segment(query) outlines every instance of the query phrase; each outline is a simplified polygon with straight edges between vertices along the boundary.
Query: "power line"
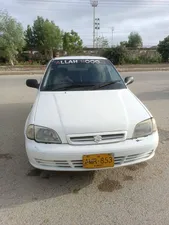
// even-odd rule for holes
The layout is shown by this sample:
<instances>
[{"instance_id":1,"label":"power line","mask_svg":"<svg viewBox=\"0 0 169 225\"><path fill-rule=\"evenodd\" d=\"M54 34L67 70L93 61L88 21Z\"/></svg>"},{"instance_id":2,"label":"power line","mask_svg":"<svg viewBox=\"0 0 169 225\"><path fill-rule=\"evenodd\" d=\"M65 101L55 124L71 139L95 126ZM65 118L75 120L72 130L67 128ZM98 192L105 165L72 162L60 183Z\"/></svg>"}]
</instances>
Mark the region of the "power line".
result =
<instances>
[{"instance_id":1,"label":"power line","mask_svg":"<svg viewBox=\"0 0 169 225\"><path fill-rule=\"evenodd\" d=\"M79 1L75 0L74 1L62 0L19 0L17 1L28 2L39 2L37 3L43 2L47 2L60 3L79 4L83 3L87 4L90 4L90 1L89 0L85 1L83 0ZM134 1L130 0L110 1L102 1L100 0L99 3L99 5L109 5L109 4L113 5L117 3L120 4L126 4L126 5L130 4L134 4ZM148 4L153 5L151 4L156 5L158 5L169 4L169 0L165 1L166 0L162 0L158 2L150 1L143 1L135 4L142 4L146 5Z\"/></svg>"},{"instance_id":2,"label":"power line","mask_svg":"<svg viewBox=\"0 0 169 225\"><path fill-rule=\"evenodd\" d=\"M81 1L75 0L71 1L65 0L22 0L25 1L33 1L40 2L45 1L60 2L65 2L76 3L80 3L84 2L90 4L90 0L79 0ZM113 4L117 2L122 2L126 3L130 2L132 3L136 1L132 0L118 0L120 1L116 0L99 0L99 4L107 3L111 3ZM158 1L154 2L154 0L145 1L143 0L144 4L148 2L156 3L158 3L156 2ZM169 2L169 0L160 0L160 2L164 2L165 3Z\"/></svg>"},{"instance_id":3,"label":"power line","mask_svg":"<svg viewBox=\"0 0 169 225\"><path fill-rule=\"evenodd\" d=\"M57 8L51 7L53 8L48 8L34 7L36 6L28 3L29 7L30 8L35 10L42 11L57 12L57 14L59 13L63 13L63 11L65 11L71 10L72 12L72 7L73 7L75 6L68 4L70 3L64 3L66 4L66 10L65 9L65 8ZM139 7L139 9L149 9L153 10L153 9L152 5L141 5L137 6L133 5L121 5L123 6L118 6L120 7L119 10L123 9L127 9L125 8L128 7L131 9L131 7ZM80 10L81 9L85 6L83 5L78 5L77 3L76 8L76 9ZM166 10L166 6L158 5L153 5L157 7L158 7L158 11L160 6L162 7L161 10L164 10L164 7ZM105 6L101 6L102 9L107 10L105 9L110 8L110 6L106 5ZM98 5L98 10L100 14L100 9ZM113 10L115 8L115 4L114 6L112 5ZM59 6L63 6L65 5L59 4ZM169 2L167 6L169 7ZM21 2L19 3L24 3L22 2ZM87 9L86 7L85 10ZM156 9L155 7L154 9Z\"/></svg>"},{"instance_id":4,"label":"power line","mask_svg":"<svg viewBox=\"0 0 169 225\"><path fill-rule=\"evenodd\" d=\"M148 1L144 1L137 3L134 2L130 0L121 0L119 1L103 1L105 2L99 1L99 5L102 6L108 6L112 5L113 6L117 5L126 6L124 7L133 5L131 6L137 5L142 6L146 7L144 6L164 6L169 5L169 0L166 1L162 0L158 2ZM72 1L64 0L19 0L16 2L24 3L28 3L32 4L33 2L38 3L42 3L40 2L47 3L53 3L66 4L66 6L71 5L77 4L75 5L80 6L84 4L86 5L90 5L90 2L88 1L81 0L80 2L76 0Z\"/></svg>"}]
</instances>

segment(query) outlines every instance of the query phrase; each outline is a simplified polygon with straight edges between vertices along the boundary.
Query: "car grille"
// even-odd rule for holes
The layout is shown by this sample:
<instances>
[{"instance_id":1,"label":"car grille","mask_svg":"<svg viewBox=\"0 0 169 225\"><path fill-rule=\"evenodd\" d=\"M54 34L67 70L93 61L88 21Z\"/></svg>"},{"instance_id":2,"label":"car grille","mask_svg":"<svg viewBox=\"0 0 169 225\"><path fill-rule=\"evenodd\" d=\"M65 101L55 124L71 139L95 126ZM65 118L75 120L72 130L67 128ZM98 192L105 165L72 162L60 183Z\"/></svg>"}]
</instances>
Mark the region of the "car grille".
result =
<instances>
[{"instance_id":1,"label":"car grille","mask_svg":"<svg viewBox=\"0 0 169 225\"><path fill-rule=\"evenodd\" d=\"M122 132L108 133L100 134L96 133L98 134L82 135L67 135L69 144L76 145L96 144L102 144L116 142L120 142L125 140L126 138L127 132Z\"/></svg>"},{"instance_id":2,"label":"car grille","mask_svg":"<svg viewBox=\"0 0 169 225\"><path fill-rule=\"evenodd\" d=\"M62 168L75 168L73 169L79 168L83 169L83 164L82 160L73 160L69 161L65 160L47 160L37 159L37 158L35 159L37 163L43 166L49 167ZM125 165L125 164L134 162L138 160L141 160L149 158L153 152L153 149L152 151L144 153L131 155L126 156L122 156L114 157L115 162L115 166Z\"/></svg>"}]
</instances>

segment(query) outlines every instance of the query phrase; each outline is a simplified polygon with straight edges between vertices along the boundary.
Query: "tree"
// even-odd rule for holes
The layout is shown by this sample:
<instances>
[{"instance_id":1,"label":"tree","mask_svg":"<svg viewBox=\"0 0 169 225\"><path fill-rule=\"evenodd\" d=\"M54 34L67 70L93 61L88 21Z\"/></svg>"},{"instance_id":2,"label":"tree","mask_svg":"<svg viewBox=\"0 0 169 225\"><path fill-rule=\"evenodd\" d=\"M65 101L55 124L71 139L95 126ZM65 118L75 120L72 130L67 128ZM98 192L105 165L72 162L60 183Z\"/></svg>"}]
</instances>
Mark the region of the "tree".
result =
<instances>
[{"instance_id":1,"label":"tree","mask_svg":"<svg viewBox=\"0 0 169 225\"><path fill-rule=\"evenodd\" d=\"M126 41L122 41L121 43L120 41L120 46L127 47L128 46L128 42Z\"/></svg>"},{"instance_id":2,"label":"tree","mask_svg":"<svg viewBox=\"0 0 169 225\"><path fill-rule=\"evenodd\" d=\"M126 47L119 45L120 46L113 47L104 51L103 53L103 57L105 57L109 59L109 60L113 62L113 64L117 65L125 63L126 57L127 59L127 53L128 55Z\"/></svg>"},{"instance_id":3,"label":"tree","mask_svg":"<svg viewBox=\"0 0 169 225\"><path fill-rule=\"evenodd\" d=\"M169 37L168 35L165 39L164 37L164 40L159 42L157 49L157 50L160 54L162 58L163 63L164 62L168 62L169 56Z\"/></svg>"},{"instance_id":4,"label":"tree","mask_svg":"<svg viewBox=\"0 0 169 225\"><path fill-rule=\"evenodd\" d=\"M51 22L46 20L44 24L44 37L45 35L44 46L46 50L48 47L51 54L51 57L53 57L53 50L56 49L60 49L62 44L62 36L60 28L53 23L55 22L51 21Z\"/></svg>"},{"instance_id":5,"label":"tree","mask_svg":"<svg viewBox=\"0 0 169 225\"><path fill-rule=\"evenodd\" d=\"M76 32L72 30L70 31L72 32L65 32L63 35L63 50L67 52L69 55L80 52L83 48L83 42L77 32Z\"/></svg>"},{"instance_id":6,"label":"tree","mask_svg":"<svg viewBox=\"0 0 169 225\"><path fill-rule=\"evenodd\" d=\"M24 37L24 31L22 25L13 18L5 11L0 11L0 34L1 32L0 39L0 47L2 56L6 58L11 64L12 65L14 65L14 61L16 61L16 57L19 51L21 51L25 44Z\"/></svg>"},{"instance_id":7,"label":"tree","mask_svg":"<svg viewBox=\"0 0 169 225\"><path fill-rule=\"evenodd\" d=\"M31 27L29 24L27 27L27 30L25 31L25 35L26 47L25 45L26 49L33 51L31 50L35 50L36 46L35 42L35 38Z\"/></svg>"},{"instance_id":8,"label":"tree","mask_svg":"<svg viewBox=\"0 0 169 225\"><path fill-rule=\"evenodd\" d=\"M131 32L129 36L128 37L127 47L136 48L142 47L143 45L142 39L140 35L136 32Z\"/></svg>"},{"instance_id":9,"label":"tree","mask_svg":"<svg viewBox=\"0 0 169 225\"><path fill-rule=\"evenodd\" d=\"M34 48L43 53L44 52L47 58L47 54L50 53L50 58L53 58L53 51L57 49L61 48L62 42L62 33L59 27L55 25L56 24L52 21L47 20L49 19L44 20L44 18L38 16L36 20L35 20L32 29L29 25L27 28L25 37L26 39L27 45L30 49Z\"/></svg>"},{"instance_id":10,"label":"tree","mask_svg":"<svg viewBox=\"0 0 169 225\"><path fill-rule=\"evenodd\" d=\"M108 41L105 37L101 36L103 37L99 36L100 37L96 38L96 44L98 48L103 48L101 49L109 48L109 42Z\"/></svg>"}]
</instances>

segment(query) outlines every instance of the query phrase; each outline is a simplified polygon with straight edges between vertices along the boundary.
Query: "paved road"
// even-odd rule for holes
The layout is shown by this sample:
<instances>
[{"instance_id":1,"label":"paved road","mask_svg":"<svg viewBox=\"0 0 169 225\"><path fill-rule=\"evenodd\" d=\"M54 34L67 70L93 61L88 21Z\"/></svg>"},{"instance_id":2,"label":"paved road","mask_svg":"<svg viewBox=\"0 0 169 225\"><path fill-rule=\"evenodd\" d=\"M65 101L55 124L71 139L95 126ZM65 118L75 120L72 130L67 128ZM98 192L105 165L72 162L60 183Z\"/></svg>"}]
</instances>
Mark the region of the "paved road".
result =
<instances>
[{"instance_id":1,"label":"paved road","mask_svg":"<svg viewBox=\"0 0 169 225\"><path fill-rule=\"evenodd\" d=\"M86 225L124 225L128 224L133 225L169 225L169 152L168 148L169 140L169 72L145 72L143 73L126 73L121 75L125 76L132 74L136 80L130 87L133 92L147 105L157 120L160 136L160 144L155 157L148 162L133 166L90 173L40 172L31 168L29 164L25 153L23 131L24 123L36 94L36 90L25 87L25 81L28 76L0 76L0 225L75 225L79 224Z\"/></svg>"}]
</instances>

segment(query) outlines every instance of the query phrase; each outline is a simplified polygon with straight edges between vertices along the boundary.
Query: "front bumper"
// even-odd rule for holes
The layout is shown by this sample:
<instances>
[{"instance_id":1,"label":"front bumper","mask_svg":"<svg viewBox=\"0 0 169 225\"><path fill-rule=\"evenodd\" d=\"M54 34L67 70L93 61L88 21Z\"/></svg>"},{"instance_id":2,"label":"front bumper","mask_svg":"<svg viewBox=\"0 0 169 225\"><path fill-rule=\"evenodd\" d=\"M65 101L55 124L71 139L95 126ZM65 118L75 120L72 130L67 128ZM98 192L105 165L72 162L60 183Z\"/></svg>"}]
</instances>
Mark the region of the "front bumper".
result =
<instances>
[{"instance_id":1,"label":"front bumper","mask_svg":"<svg viewBox=\"0 0 169 225\"><path fill-rule=\"evenodd\" d=\"M158 132L156 132L151 135L147 137L141 138L137 140L132 139L117 143L106 144L94 145L83 145L77 146L66 144L45 144L37 143L34 141L25 138L25 145L27 154L29 161L33 167L45 170L60 171L75 171L96 170L100 169L87 169L83 168L83 164L82 159L83 155L93 154L110 153L114 154L115 163L114 167L125 166L135 164L146 161L150 159L154 156L156 148L157 148L159 140Z\"/></svg>"}]
</instances>

